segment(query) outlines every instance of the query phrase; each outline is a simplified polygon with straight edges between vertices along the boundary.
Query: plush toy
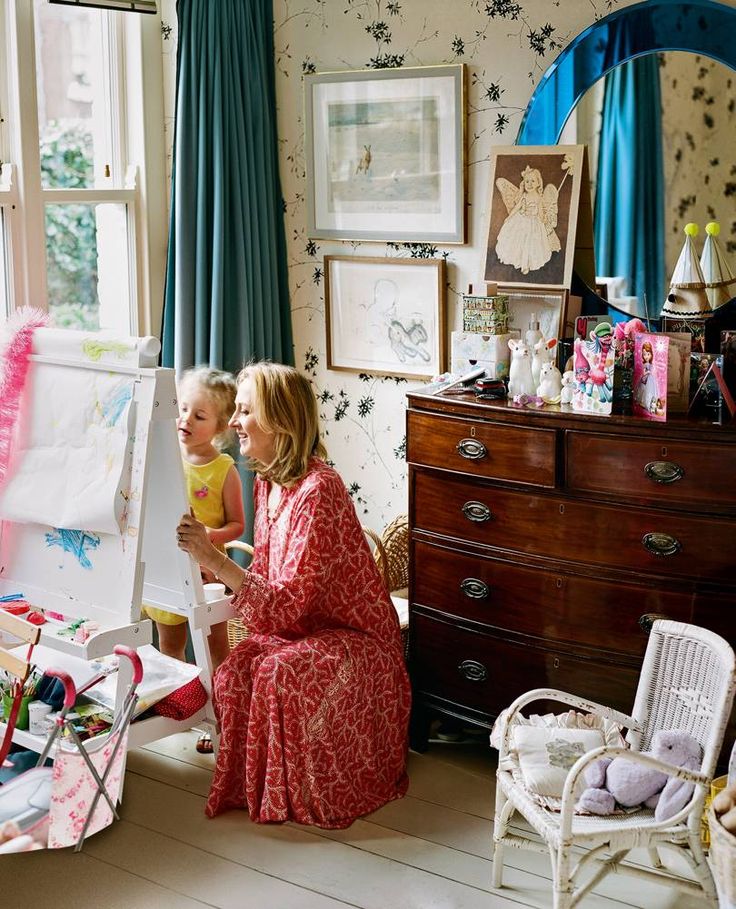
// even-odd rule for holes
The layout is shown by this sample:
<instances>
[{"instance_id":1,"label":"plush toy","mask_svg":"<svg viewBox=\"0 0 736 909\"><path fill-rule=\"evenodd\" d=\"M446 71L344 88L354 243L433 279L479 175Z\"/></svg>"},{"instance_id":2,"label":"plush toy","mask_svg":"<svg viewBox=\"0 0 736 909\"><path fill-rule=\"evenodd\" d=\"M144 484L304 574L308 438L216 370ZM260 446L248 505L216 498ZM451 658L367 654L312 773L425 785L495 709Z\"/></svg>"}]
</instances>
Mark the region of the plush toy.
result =
<instances>
[{"instance_id":1,"label":"plush toy","mask_svg":"<svg viewBox=\"0 0 736 909\"><path fill-rule=\"evenodd\" d=\"M579 800L578 807L593 814L606 815L612 814L617 803L625 809L643 804L649 808L655 808L655 821L663 821L673 816L688 803L695 785L621 756L596 762L586 771L586 781L589 787L582 794ZM653 736L651 752L642 752L668 764L692 770L700 769L702 757L701 745L688 733L678 730L656 732Z\"/></svg>"}]
</instances>

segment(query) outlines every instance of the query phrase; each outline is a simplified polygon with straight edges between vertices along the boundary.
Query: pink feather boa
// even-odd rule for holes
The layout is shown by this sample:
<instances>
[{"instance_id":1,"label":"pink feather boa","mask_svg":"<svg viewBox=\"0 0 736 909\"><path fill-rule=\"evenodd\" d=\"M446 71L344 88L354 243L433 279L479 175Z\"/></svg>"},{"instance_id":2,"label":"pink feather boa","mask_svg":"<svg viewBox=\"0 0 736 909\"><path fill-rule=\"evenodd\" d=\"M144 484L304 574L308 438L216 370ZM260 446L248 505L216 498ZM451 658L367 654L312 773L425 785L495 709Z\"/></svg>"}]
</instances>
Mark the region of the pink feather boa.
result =
<instances>
[{"instance_id":1,"label":"pink feather boa","mask_svg":"<svg viewBox=\"0 0 736 909\"><path fill-rule=\"evenodd\" d=\"M12 444L20 412L21 401L29 370L33 336L36 329L47 324L48 316L43 311L28 307L23 307L7 322L7 328L13 332L0 361L0 488L5 481L10 461Z\"/></svg>"}]
</instances>

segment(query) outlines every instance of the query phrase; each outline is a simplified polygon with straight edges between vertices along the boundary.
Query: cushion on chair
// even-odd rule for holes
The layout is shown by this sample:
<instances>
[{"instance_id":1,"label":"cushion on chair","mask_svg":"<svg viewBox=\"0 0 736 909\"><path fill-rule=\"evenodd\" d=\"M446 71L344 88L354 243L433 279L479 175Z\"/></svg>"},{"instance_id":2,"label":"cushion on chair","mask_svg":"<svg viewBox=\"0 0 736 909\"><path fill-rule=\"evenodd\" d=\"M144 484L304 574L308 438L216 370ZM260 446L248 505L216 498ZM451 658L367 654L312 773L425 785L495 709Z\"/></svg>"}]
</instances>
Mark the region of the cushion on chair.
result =
<instances>
[{"instance_id":1,"label":"cushion on chair","mask_svg":"<svg viewBox=\"0 0 736 909\"><path fill-rule=\"evenodd\" d=\"M517 726L512 732L512 741L526 788L531 792L548 797L561 799L568 772L575 762L586 753L605 744L603 732L599 729L580 729L528 726ZM582 777L578 786L581 791L587 785Z\"/></svg>"},{"instance_id":2,"label":"cushion on chair","mask_svg":"<svg viewBox=\"0 0 736 909\"><path fill-rule=\"evenodd\" d=\"M617 723L593 714L582 713L574 710L570 710L560 714L531 715L527 717L517 714L513 720L512 736L516 735L521 728L534 728L559 732L561 730L578 730L599 732L604 740L590 747L596 747L601 744L612 746L625 747L625 742L621 733L621 728ZM511 748L506 759L500 763L499 768L510 772L518 785L522 786L532 799L545 809L559 811L561 807L561 788L558 796L540 794L527 786L516 749ZM498 749L500 745L501 729L505 712L502 712L497 719L491 734L491 746Z\"/></svg>"}]
</instances>

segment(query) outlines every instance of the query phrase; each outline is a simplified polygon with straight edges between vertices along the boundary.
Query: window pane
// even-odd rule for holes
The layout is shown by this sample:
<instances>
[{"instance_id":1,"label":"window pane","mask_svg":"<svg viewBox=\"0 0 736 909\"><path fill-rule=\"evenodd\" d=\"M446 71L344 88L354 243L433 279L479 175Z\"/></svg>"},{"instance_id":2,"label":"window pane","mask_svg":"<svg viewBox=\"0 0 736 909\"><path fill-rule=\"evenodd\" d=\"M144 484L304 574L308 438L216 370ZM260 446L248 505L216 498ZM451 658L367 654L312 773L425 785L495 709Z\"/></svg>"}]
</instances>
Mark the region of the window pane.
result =
<instances>
[{"instance_id":1,"label":"window pane","mask_svg":"<svg viewBox=\"0 0 736 909\"><path fill-rule=\"evenodd\" d=\"M103 64L103 49L106 45L107 13L97 10L48 5L44 0L34 0L38 115L42 179L43 188L88 188L99 186L105 175L105 167L111 163L109 148L109 107L106 87L109 83Z\"/></svg>"},{"instance_id":2,"label":"window pane","mask_svg":"<svg viewBox=\"0 0 736 909\"><path fill-rule=\"evenodd\" d=\"M86 329L111 328L129 333L132 328L131 322L128 220L127 205L115 203L85 204L46 204L46 247L49 311L56 326L64 328Z\"/></svg>"}]
</instances>

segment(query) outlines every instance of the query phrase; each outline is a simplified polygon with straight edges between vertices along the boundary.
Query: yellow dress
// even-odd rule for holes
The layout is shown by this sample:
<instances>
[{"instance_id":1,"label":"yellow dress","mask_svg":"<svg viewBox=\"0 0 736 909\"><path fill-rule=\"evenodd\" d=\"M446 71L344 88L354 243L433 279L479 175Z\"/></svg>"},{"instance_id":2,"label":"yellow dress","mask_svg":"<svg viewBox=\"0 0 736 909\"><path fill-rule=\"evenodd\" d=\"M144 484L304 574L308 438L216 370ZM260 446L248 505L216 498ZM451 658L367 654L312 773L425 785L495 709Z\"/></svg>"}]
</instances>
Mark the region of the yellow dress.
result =
<instances>
[{"instance_id":1,"label":"yellow dress","mask_svg":"<svg viewBox=\"0 0 736 909\"><path fill-rule=\"evenodd\" d=\"M222 453L216 458L204 465L194 465L183 458L183 463L188 499L196 518L209 528L218 529L225 524L225 517L222 493L225 480L234 460L229 455ZM155 607L144 605L143 610L151 619L161 624L176 625L186 622L186 617ZM216 547L224 552L224 546Z\"/></svg>"}]
</instances>

